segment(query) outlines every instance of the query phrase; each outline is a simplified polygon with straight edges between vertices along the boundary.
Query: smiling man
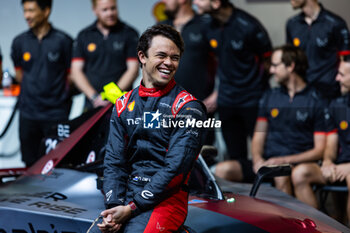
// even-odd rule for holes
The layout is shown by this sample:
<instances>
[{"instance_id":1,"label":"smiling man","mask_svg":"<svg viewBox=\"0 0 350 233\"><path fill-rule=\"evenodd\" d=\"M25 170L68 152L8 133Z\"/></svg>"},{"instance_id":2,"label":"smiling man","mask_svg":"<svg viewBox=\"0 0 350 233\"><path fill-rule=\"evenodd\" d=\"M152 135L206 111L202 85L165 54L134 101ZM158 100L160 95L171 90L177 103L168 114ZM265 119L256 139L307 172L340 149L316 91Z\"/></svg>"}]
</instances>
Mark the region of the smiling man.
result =
<instances>
[{"instance_id":1,"label":"smiling man","mask_svg":"<svg viewBox=\"0 0 350 233\"><path fill-rule=\"evenodd\" d=\"M111 82L115 82L122 91L130 90L134 82L138 75L139 68L136 53L136 48L138 37L137 31L119 19L118 14L117 4L116 0L92 0L93 11L97 19L94 23L81 31L78 36L74 44L72 64L72 78L75 84L86 96L86 101L85 108L89 109L100 106L104 106L110 102L101 100L100 93L105 85Z\"/></svg>"},{"instance_id":2,"label":"smiling man","mask_svg":"<svg viewBox=\"0 0 350 233\"><path fill-rule=\"evenodd\" d=\"M20 136L22 159L26 166L30 166L40 157L39 148L42 140L49 132L52 126L58 122L67 121L71 104L68 87L68 73L70 69L72 40L69 36L53 27L48 20L51 10L52 0L22 0L24 13L24 17L30 29L16 37L13 41L11 55L16 71L16 79L21 82L20 105Z\"/></svg>"},{"instance_id":3,"label":"smiling man","mask_svg":"<svg viewBox=\"0 0 350 233\"><path fill-rule=\"evenodd\" d=\"M111 117L110 132L104 164L104 190L107 210L102 212L103 222L98 225L102 232L114 232L118 230L122 232L177 232L186 219L188 197L187 182L189 175L201 148L203 139L203 129L195 127L182 127L184 124L173 124L173 127L163 127L162 120L170 120L177 122L193 119L197 121L204 121L206 117L205 107L189 93L175 83L174 78L183 50L183 42L179 33L169 25L156 25L145 31L139 41L137 50L142 69L142 81L139 87L129 92L117 100L115 108Z\"/></svg>"}]
</instances>

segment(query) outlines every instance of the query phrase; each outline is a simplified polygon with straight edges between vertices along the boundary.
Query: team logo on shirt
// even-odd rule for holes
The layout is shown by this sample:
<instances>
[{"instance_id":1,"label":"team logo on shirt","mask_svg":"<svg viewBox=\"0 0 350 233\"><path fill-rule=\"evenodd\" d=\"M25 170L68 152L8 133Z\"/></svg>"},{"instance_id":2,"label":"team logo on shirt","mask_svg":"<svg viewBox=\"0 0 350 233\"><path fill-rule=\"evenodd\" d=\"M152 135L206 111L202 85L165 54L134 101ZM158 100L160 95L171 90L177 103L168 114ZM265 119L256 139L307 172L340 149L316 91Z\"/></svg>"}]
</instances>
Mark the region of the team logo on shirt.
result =
<instances>
[{"instance_id":1,"label":"team logo on shirt","mask_svg":"<svg viewBox=\"0 0 350 233\"><path fill-rule=\"evenodd\" d=\"M293 39L293 43L295 47L299 47L301 42L300 43L300 39L296 37L296 38Z\"/></svg>"},{"instance_id":2,"label":"team logo on shirt","mask_svg":"<svg viewBox=\"0 0 350 233\"><path fill-rule=\"evenodd\" d=\"M131 113L134 109L135 104L135 100L131 102L128 106L129 113L130 111Z\"/></svg>"},{"instance_id":3,"label":"team logo on shirt","mask_svg":"<svg viewBox=\"0 0 350 233\"><path fill-rule=\"evenodd\" d=\"M124 48L124 42L121 42L115 41L114 40L113 45L114 50L120 51L121 50Z\"/></svg>"},{"instance_id":4,"label":"team logo on shirt","mask_svg":"<svg viewBox=\"0 0 350 233\"><path fill-rule=\"evenodd\" d=\"M51 62L57 62L59 58L59 54L60 55L58 52L54 53L53 52L49 52L48 55L48 60Z\"/></svg>"},{"instance_id":5,"label":"team logo on shirt","mask_svg":"<svg viewBox=\"0 0 350 233\"><path fill-rule=\"evenodd\" d=\"M277 108L273 108L271 111L271 113L270 113L273 118L276 118L279 114L279 110Z\"/></svg>"},{"instance_id":6,"label":"team logo on shirt","mask_svg":"<svg viewBox=\"0 0 350 233\"><path fill-rule=\"evenodd\" d=\"M87 47L87 50L90 52L94 52L95 51L97 47L95 43L89 43Z\"/></svg>"},{"instance_id":7,"label":"team logo on shirt","mask_svg":"<svg viewBox=\"0 0 350 233\"><path fill-rule=\"evenodd\" d=\"M25 52L23 55L23 60L27 62L31 59L31 55L30 52Z\"/></svg>"},{"instance_id":8,"label":"team logo on shirt","mask_svg":"<svg viewBox=\"0 0 350 233\"><path fill-rule=\"evenodd\" d=\"M296 119L299 121L305 122L308 116L308 114L309 113L305 112L304 113L298 110L297 109L296 115Z\"/></svg>"},{"instance_id":9,"label":"team logo on shirt","mask_svg":"<svg viewBox=\"0 0 350 233\"><path fill-rule=\"evenodd\" d=\"M319 48L320 47L325 47L328 43L328 38L326 38L322 39L318 37L316 38L316 42Z\"/></svg>"},{"instance_id":10,"label":"team logo on shirt","mask_svg":"<svg viewBox=\"0 0 350 233\"><path fill-rule=\"evenodd\" d=\"M202 40L202 35L198 33L197 34L195 33L191 33L190 32L189 37L192 42L198 42Z\"/></svg>"},{"instance_id":11,"label":"team logo on shirt","mask_svg":"<svg viewBox=\"0 0 350 233\"><path fill-rule=\"evenodd\" d=\"M346 130L348 127L348 122L346 121L341 121L339 125L341 130Z\"/></svg>"},{"instance_id":12,"label":"team logo on shirt","mask_svg":"<svg viewBox=\"0 0 350 233\"><path fill-rule=\"evenodd\" d=\"M217 40L213 39L211 39L210 42L210 46L213 48L217 48L218 44Z\"/></svg>"},{"instance_id":13,"label":"team logo on shirt","mask_svg":"<svg viewBox=\"0 0 350 233\"><path fill-rule=\"evenodd\" d=\"M231 40L231 44L233 49L236 50L241 50L243 47L243 41L241 40L237 41L233 40Z\"/></svg>"}]
</instances>

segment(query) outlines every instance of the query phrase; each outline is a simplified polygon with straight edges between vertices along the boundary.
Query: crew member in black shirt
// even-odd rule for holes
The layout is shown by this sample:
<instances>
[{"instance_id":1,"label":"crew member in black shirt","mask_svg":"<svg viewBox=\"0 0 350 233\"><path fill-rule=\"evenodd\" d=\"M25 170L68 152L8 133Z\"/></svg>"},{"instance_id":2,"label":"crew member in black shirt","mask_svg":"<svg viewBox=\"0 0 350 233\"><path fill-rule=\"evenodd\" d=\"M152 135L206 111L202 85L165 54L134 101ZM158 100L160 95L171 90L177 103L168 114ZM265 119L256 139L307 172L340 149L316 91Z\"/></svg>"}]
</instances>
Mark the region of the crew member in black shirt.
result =
<instances>
[{"instance_id":1,"label":"crew member in black shirt","mask_svg":"<svg viewBox=\"0 0 350 233\"><path fill-rule=\"evenodd\" d=\"M196 15L192 7L192 0L164 0L161 2L165 3L165 13L168 17L168 19L159 23L163 24L167 24L172 26L180 32L185 44L185 51L180 61L179 67L175 75L175 79L177 83L200 100L207 106L208 118L213 118L216 107L216 98L214 102L212 99L211 94L213 94L215 81L215 74L216 64L215 57L211 50L208 42L205 36L204 28L208 26L210 18ZM214 135L215 132L212 130L207 133L205 144L213 144L215 136Z\"/></svg>"},{"instance_id":2,"label":"crew member in black shirt","mask_svg":"<svg viewBox=\"0 0 350 233\"><path fill-rule=\"evenodd\" d=\"M93 10L98 20L80 32L74 44L73 50L72 69L72 78L76 86L84 93L88 100L85 105L87 109L100 106L104 106L109 102L101 100L100 92L103 91L103 86L111 82L115 82L121 90L130 90L134 81L137 79L139 66L136 54L136 47L138 39L138 33L131 27L121 21L118 17L116 0L92 0Z\"/></svg>"},{"instance_id":3,"label":"crew member in black shirt","mask_svg":"<svg viewBox=\"0 0 350 233\"><path fill-rule=\"evenodd\" d=\"M291 3L294 9L301 9L302 12L288 20L286 27L287 39L287 43L303 49L308 57L309 65L307 76L308 83L318 89L322 95L329 99L335 98L340 95L339 86L335 79L337 72L340 56L350 54L350 49L349 32L345 21L337 15L327 10L316 0L291 0Z\"/></svg>"},{"instance_id":4,"label":"crew member in black shirt","mask_svg":"<svg viewBox=\"0 0 350 233\"><path fill-rule=\"evenodd\" d=\"M338 74L335 79L340 83L342 96L332 101L329 106L330 124L329 132L327 134L327 143L322 164L320 167L318 163L307 163L301 164L294 169L292 176L295 194L298 199L316 208L317 208L317 200L314 192L312 188L314 184L322 184L342 182L350 189L350 127L349 129L350 121L350 57L348 54L340 64ZM350 192L348 192L347 210L348 224L350 223L350 204L349 200L350 196Z\"/></svg>"},{"instance_id":5,"label":"crew member in black shirt","mask_svg":"<svg viewBox=\"0 0 350 233\"><path fill-rule=\"evenodd\" d=\"M207 27L207 37L211 46L218 58L218 70L219 84L217 101L219 117L222 122L222 131L229 157L228 159L239 160L240 166L245 167L247 159L247 140L248 136L252 136L258 109L258 103L263 91L268 85L267 78L264 77L264 58L268 57L271 53L271 43L266 31L257 19L242 10L236 8L227 0L193 0L200 14L205 13L209 13L213 19L209 27ZM221 177L225 178L221 172L223 163L219 163L216 168L216 174Z\"/></svg>"},{"instance_id":6,"label":"crew member in black shirt","mask_svg":"<svg viewBox=\"0 0 350 233\"><path fill-rule=\"evenodd\" d=\"M30 29L16 37L13 41L11 55L15 66L16 74L16 79L21 83L20 104L19 108L20 112L20 136L22 159L27 167L33 164L36 160L40 158L39 149L42 140L49 132L52 126L58 122L67 120L69 115L71 103L69 92L69 82L68 78L70 67L72 43L72 39L66 34L54 28L48 21L51 10L52 0L22 0L24 15Z\"/></svg>"},{"instance_id":7,"label":"crew member in black shirt","mask_svg":"<svg viewBox=\"0 0 350 233\"><path fill-rule=\"evenodd\" d=\"M326 132L327 106L325 101L319 96L314 88L307 85L306 81L307 59L303 51L299 48L289 45L277 48L272 54L270 71L274 76L276 81L281 87L267 91L260 102L259 115L256 125L252 143L253 168L256 173L260 167L270 165L291 164L293 165L306 162L315 162L322 158L326 141ZM275 186L279 189L289 194L292 194L291 182L288 176L274 177Z\"/></svg>"}]
</instances>

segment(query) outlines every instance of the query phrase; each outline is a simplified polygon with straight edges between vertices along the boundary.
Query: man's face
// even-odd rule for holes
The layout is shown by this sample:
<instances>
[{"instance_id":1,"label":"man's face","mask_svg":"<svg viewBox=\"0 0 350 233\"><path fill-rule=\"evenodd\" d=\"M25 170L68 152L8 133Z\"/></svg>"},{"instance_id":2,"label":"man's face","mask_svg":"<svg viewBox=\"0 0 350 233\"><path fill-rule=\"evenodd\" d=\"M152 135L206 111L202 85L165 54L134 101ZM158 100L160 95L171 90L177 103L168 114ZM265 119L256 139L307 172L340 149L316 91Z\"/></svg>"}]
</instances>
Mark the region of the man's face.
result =
<instances>
[{"instance_id":1,"label":"man's face","mask_svg":"<svg viewBox=\"0 0 350 233\"><path fill-rule=\"evenodd\" d=\"M143 78L145 86L149 88L162 87L168 84L174 76L179 64L180 58L180 51L173 41L165 37L159 35L154 37L153 37L150 48L148 50L148 56L147 56L139 50L138 54L139 58L142 64L143 74Z\"/></svg>"},{"instance_id":2,"label":"man's face","mask_svg":"<svg viewBox=\"0 0 350 233\"><path fill-rule=\"evenodd\" d=\"M179 5L178 0L162 0L162 1L165 5L165 13L168 17L168 18L172 19L175 18L176 15L179 9Z\"/></svg>"},{"instance_id":3,"label":"man's face","mask_svg":"<svg viewBox=\"0 0 350 233\"><path fill-rule=\"evenodd\" d=\"M340 64L338 71L338 75L337 73L336 79L340 84L341 89L341 93L344 94L348 93L350 89L350 62L343 62L343 60Z\"/></svg>"},{"instance_id":4,"label":"man's face","mask_svg":"<svg viewBox=\"0 0 350 233\"><path fill-rule=\"evenodd\" d=\"M103 26L109 28L107 27L112 27L116 25L118 18L117 9L116 0L97 0L96 3L96 4L93 9L96 16L98 20L102 25Z\"/></svg>"},{"instance_id":5,"label":"man's face","mask_svg":"<svg viewBox=\"0 0 350 233\"><path fill-rule=\"evenodd\" d=\"M302 9L305 5L307 0L292 0L290 1L293 8L294 9Z\"/></svg>"},{"instance_id":6,"label":"man's face","mask_svg":"<svg viewBox=\"0 0 350 233\"><path fill-rule=\"evenodd\" d=\"M24 17L28 24L29 28L34 29L38 28L46 22L47 22L50 13L50 9L48 8L47 8L44 10L41 9L38 4L34 1L30 1L23 3L23 5Z\"/></svg>"},{"instance_id":7,"label":"man's face","mask_svg":"<svg viewBox=\"0 0 350 233\"><path fill-rule=\"evenodd\" d=\"M211 4L211 0L194 0L193 3L197 8L197 12L198 14L202 14L211 13L213 10Z\"/></svg>"},{"instance_id":8,"label":"man's face","mask_svg":"<svg viewBox=\"0 0 350 233\"><path fill-rule=\"evenodd\" d=\"M273 74L276 82L282 85L286 84L289 78L289 73L287 68L283 62L282 61L282 52L281 50L277 50L272 54L271 59L270 73Z\"/></svg>"}]
</instances>

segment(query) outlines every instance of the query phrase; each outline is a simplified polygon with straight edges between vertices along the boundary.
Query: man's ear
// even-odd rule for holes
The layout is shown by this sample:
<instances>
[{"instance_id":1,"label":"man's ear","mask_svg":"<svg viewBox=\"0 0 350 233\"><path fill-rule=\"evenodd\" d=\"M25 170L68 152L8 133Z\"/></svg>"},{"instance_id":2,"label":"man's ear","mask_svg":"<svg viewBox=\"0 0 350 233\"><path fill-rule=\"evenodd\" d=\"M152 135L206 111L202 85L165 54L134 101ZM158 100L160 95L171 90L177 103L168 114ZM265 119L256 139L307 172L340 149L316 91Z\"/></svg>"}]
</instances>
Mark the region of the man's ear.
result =
<instances>
[{"instance_id":1,"label":"man's ear","mask_svg":"<svg viewBox=\"0 0 350 233\"><path fill-rule=\"evenodd\" d=\"M211 5L214 10L216 10L220 8L221 6L221 1L219 0L211 0Z\"/></svg>"},{"instance_id":2,"label":"man's ear","mask_svg":"<svg viewBox=\"0 0 350 233\"><path fill-rule=\"evenodd\" d=\"M137 55L138 54L139 61L140 61L142 65L146 63L147 56L141 51L138 51Z\"/></svg>"},{"instance_id":3,"label":"man's ear","mask_svg":"<svg viewBox=\"0 0 350 233\"><path fill-rule=\"evenodd\" d=\"M287 68L287 69L291 74L294 70L295 66L295 62L292 62Z\"/></svg>"},{"instance_id":4,"label":"man's ear","mask_svg":"<svg viewBox=\"0 0 350 233\"><path fill-rule=\"evenodd\" d=\"M47 6L44 10L44 12L45 18L49 18L50 12L51 14L51 9L48 7Z\"/></svg>"}]
</instances>

